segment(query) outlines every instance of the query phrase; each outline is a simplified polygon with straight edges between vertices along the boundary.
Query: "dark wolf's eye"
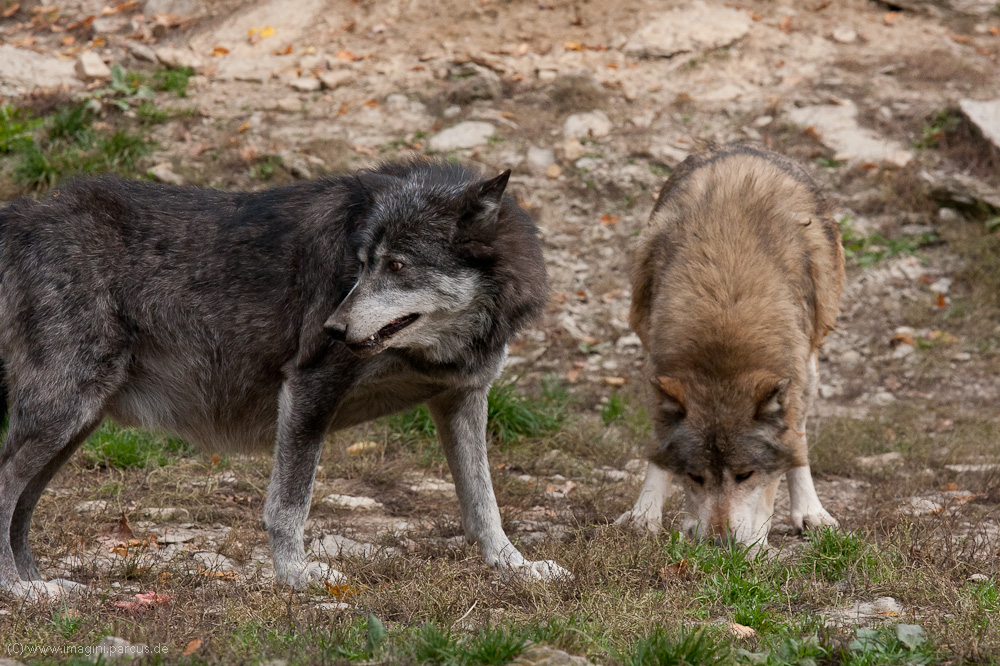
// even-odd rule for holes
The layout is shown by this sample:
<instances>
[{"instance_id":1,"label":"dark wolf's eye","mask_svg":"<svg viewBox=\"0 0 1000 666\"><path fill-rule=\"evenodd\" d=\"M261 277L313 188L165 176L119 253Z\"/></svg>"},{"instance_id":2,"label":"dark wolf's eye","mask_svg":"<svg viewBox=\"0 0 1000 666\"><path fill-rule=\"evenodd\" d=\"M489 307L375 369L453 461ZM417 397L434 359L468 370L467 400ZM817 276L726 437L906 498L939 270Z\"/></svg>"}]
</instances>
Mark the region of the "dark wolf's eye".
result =
<instances>
[{"instance_id":1,"label":"dark wolf's eye","mask_svg":"<svg viewBox=\"0 0 1000 666\"><path fill-rule=\"evenodd\" d=\"M734 479L737 483L741 483L747 480L752 476L754 472L752 470L741 474L735 475Z\"/></svg>"},{"instance_id":2,"label":"dark wolf's eye","mask_svg":"<svg viewBox=\"0 0 1000 666\"><path fill-rule=\"evenodd\" d=\"M689 473L688 475L691 480L698 485L703 485L705 479L701 476Z\"/></svg>"},{"instance_id":3,"label":"dark wolf's eye","mask_svg":"<svg viewBox=\"0 0 1000 666\"><path fill-rule=\"evenodd\" d=\"M402 269L404 265L398 261L392 261L387 264L388 271L396 272Z\"/></svg>"}]
</instances>

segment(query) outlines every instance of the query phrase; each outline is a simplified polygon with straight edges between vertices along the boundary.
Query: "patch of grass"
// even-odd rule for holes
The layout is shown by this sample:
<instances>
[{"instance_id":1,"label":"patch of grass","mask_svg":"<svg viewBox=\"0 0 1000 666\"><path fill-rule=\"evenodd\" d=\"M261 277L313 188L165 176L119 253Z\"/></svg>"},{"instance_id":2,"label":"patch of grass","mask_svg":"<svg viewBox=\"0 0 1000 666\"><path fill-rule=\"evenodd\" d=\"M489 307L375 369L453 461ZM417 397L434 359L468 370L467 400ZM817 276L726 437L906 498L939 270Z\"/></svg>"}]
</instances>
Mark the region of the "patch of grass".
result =
<instances>
[{"instance_id":1,"label":"patch of grass","mask_svg":"<svg viewBox=\"0 0 1000 666\"><path fill-rule=\"evenodd\" d=\"M628 398L616 392L609 396L608 400L601 408L601 417L604 425L608 426L624 420L628 404Z\"/></svg>"},{"instance_id":2,"label":"patch of grass","mask_svg":"<svg viewBox=\"0 0 1000 666\"><path fill-rule=\"evenodd\" d=\"M827 168L837 168L846 164L846 161L825 157L818 157L815 161L821 166Z\"/></svg>"},{"instance_id":3,"label":"patch of grass","mask_svg":"<svg viewBox=\"0 0 1000 666\"><path fill-rule=\"evenodd\" d=\"M190 447L184 440L156 435L140 429L123 427L107 420L87 439L82 448L87 459L96 464L122 469L166 464L169 458L190 453Z\"/></svg>"},{"instance_id":4,"label":"patch of grass","mask_svg":"<svg viewBox=\"0 0 1000 666\"><path fill-rule=\"evenodd\" d=\"M160 108L154 103L147 101L143 101L136 110L137 117L143 124L156 124L164 122L169 119L170 115L167 111Z\"/></svg>"},{"instance_id":5,"label":"patch of grass","mask_svg":"<svg viewBox=\"0 0 1000 666\"><path fill-rule=\"evenodd\" d=\"M808 544L800 555L799 568L805 574L811 573L829 582L835 582L844 578L847 573L863 568L869 572L875 569L876 564L872 550L856 533L825 527L807 532Z\"/></svg>"},{"instance_id":6,"label":"patch of grass","mask_svg":"<svg viewBox=\"0 0 1000 666\"><path fill-rule=\"evenodd\" d=\"M889 238L877 233L866 235L857 232L850 223L850 217L846 216L840 220L841 235L846 256L853 259L858 266L864 268L869 267L886 258L902 255L918 256L918 250L922 247L935 243L939 240L939 235L932 233L925 233L918 236L905 236L898 238Z\"/></svg>"},{"instance_id":7,"label":"patch of grass","mask_svg":"<svg viewBox=\"0 0 1000 666\"><path fill-rule=\"evenodd\" d=\"M153 90L146 82L145 75L135 72L129 72L116 63L111 66L111 78L108 85L95 90L90 94L94 99L107 101L124 111L145 101L153 100L154 96Z\"/></svg>"},{"instance_id":8,"label":"patch of grass","mask_svg":"<svg viewBox=\"0 0 1000 666\"><path fill-rule=\"evenodd\" d=\"M276 155L264 155L256 163L251 166L250 175L255 179L264 182L270 181L284 165L282 158Z\"/></svg>"},{"instance_id":9,"label":"patch of grass","mask_svg":"<svg viewBox=\"0 0 1000 666\"><path fill-rule=\"evenodd\" d=\"M1000 614L1000 589L992 579L974 583L968 590L968 594L978 607L979 612L985 614Z\"/></svg>"},{"instance_id":10,"label":"patch of grass","mask_svg":"<svg viewBox=\"0 0 1000 666\"><path fill-rule=\"evenodd\" d=\"M36 127L40 124L39 120L31 118L27 111L7 105L0 107L0 154L23 151L32 145L32 134Z\"/></svg>"},{"instance_id":11,"label":"patch of grass","mask_svg":"<svg viewBox=\"0 0 1000 666\"><path fill-rule=\"evenodd\" d=\"M427 623L411 634L408 638L409 647L408 652L413 661L418 664L447 664L452 663L457 659L459 654L457 638L453 635L450 629L442 629L437 623Z\"/></svg>"},{"instance_id":12,"label":"patch of grass","mask_svg":"<svg viewBox=\"0 0 1000 666\"><path fill-rule=\"evenodd\" d=\"M745 649L736 649L736 655L740 661L761 666L815 666L821 663L828 663L834 650L822 641L816 633L810 633L810 626L782 626L778 631L768 637L764 644L765 650L757 652L751 652Z\"/></svg>"},{"instance_id":13,"label":"patch of grass","mask_svg":"<svg viewBox=\"0 0 1000 666\"><path fill-rule=\"evenodd\" d=\"M900 624L894 627L870 628L857 628L854 640L850 643L841 663L847 666L870 666L894 664L918 665L931 663L935 655L933 650L928 646L922 629L916 625Z\"/></svg>"},{"instance_id":14,"label":"patch of grass","mask_svg":"<svg viewBox=\"0 0 1000 666\"><path fill-rule=\"evenodd\" d=\"M662 628L658 627L651 633L634 641L628 654L620 657L621 663L625 666L713 666L731 663L731 651L730 646L706 630L682 632L679 636L669 634Z\"/></svg>"},{"instance_id":15,"label":"patch of grass","mask_svg":"<svg viewBox=\"0 0 1000 666\"><path fill-rule=\"evenodd\" d=\"M194 75L194 70L189 67L185 67L174 69L164 67L159 69L153 74L152 81L153 90L174 92L177 97L181 98L186 97L186 91L189 79Z\"/></svg>"},{"instance_id":16,"label":"patch of grass","mask_svg":"<svg viewBox=\"0 0 1000 666\"><path fill-rule=\"evenodd\" d=\"M914 142L914 148L921 150L937 148L939 145L943 136L948 133L953 132L958 128L961 122L961 116L956 112L950 109L943 109L936 113L924 127L920 138Z\"/></svg>"},{"instance_id":17,"label":"patch of grass","mask_svg":"<svg viewBox=\"0 0 1000 666\"><path fill-rule=\"evenodd\" d=\"M509 627L501 626L499 627L489 627L481 630L472 638L464 642L461 647L461 659L460 663L464 666L501 666L511 661L523 650L526 640L522 632Z\"/></svg>"}]
</instances>

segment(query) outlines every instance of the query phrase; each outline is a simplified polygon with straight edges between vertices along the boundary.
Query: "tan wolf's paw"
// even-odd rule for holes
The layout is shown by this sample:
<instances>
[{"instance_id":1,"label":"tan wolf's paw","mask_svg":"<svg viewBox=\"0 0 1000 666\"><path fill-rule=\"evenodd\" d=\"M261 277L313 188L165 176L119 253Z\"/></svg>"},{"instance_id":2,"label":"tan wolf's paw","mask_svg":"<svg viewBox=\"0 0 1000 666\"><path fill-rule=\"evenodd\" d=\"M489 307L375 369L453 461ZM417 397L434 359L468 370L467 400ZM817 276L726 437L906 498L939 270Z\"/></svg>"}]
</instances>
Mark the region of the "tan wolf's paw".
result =
<instances>
[{"instance_id":1,"label":"tan wolf's paw","mask_svg":"<svg viewBox=\"0 0 1000 666\"><path fill-rule=\"evenodd\" d=\"M574 575L552 560L532 561L527 560L517 565L512 565L503 571L504 578L515 578L527 582L562 581L572 580Z\"/></svg>"},{"instance_id":2,"label":"tan wolf's paw","mask_svg":"<svg viewBox=\"0 0 1000 666\"><path fill-rule=\"evenodd\" d=\"M801 514L793 512L791 516L793 527L797 534L806 530L826 526L835 527L839 527L839 522L821 506L812 509L806 513Z\"/></svg>"},{"instance_id":3,"label":"tan wolf's paw","mask_svg":"<svg viewBox=\"0 0 1000 666\"><path fill-rule=\"evenodd\" d=\"M288 563L280 574L275 574L278 581L297 590L302 590L313 584L325 583L332 584L344 584L347 579L344 574L334 569L330 565L320 562L303 562Z\"/></svg>"},{"instance_id":4,"label":"tan wolf's paw","mask_svg":"<svg viewBox=\"0 0 1000 666\"><path fill-rule=\"evenodd\" d=\"M640 533L656 534L662 530L662 515L652 515L652 512L637 512L633 509L623 513L614 523L616 526L627 527L632 529Z\"/></svg>"}]
</instances>

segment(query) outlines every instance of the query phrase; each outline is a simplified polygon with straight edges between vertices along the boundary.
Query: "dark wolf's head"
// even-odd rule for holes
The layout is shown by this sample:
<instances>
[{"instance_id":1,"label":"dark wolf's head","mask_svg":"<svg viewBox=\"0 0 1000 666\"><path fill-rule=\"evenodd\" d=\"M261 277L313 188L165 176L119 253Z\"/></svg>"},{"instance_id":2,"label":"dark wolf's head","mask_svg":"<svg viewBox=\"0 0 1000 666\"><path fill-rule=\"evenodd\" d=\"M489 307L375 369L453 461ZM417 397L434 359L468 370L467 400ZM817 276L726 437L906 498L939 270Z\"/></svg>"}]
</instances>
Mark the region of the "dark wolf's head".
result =
<instances>
[{"instance_id":1,"label":"dark wolf's head","mask_svg":"<svg viewBox=\"0 0 1000 666\"><path fill-rule=\"evenodd\" d=\"M369 198L367 212L351 242L361 266L357 282L326 323L327 330L359 356L369 357L391 347L419 352L431 361L447 361L469 352L470 342L485 351L500 349L527 320L540 312L548 298L548 283L535 225L506 190L510 171L485 179L472 171L454 164L408 163L359 172L356 176Z\"/></svg>"}]
</instances>

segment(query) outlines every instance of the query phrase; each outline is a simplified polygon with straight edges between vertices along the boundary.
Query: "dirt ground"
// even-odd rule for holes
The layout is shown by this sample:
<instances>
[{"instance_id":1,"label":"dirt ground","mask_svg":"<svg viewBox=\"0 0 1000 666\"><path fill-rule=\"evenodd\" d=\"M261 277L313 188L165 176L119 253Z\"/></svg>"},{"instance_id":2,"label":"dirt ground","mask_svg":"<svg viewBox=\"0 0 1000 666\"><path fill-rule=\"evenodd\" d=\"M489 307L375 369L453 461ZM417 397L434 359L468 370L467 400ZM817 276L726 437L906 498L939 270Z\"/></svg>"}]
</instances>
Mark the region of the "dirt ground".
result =
<instances>
[{"instance_id":1,"label":"dirt ground","mask_svg":"<svg viewBox=\"0 0 1000 666\"><path fill-rule=\"evenodd\" d=\"M134 173L165 181L228 188L263 188L417 153L469 162L489 174L512 168L511 188L539 223L554 295L545 317L514 344L507 377L559 426L494 446L494 480L508 532L532 557L554 557L575 573L571 585L503 584L464 543L444 458L418 421L391 420L333 436L322 463L306 538L348 574L349 584L296 593L275 589L259 519L270 463L265 459L170 455L162 465L131 466L79 455L42 498L31 537L44 573L87 582L93 592L56 609L0 601L0 635L20 645L94 644L107 635L170 649L151 661L211 663L311 662L505 663L516 654L465 661L413 652L430 627L447 627L469 654L500 628L598 663L1000 663L1000 150L961 111L962 101L1000 97L1000 14L909 10L864 0L730 3L574 0L273 0L266 2L160 0L105 7L105 0L68 0L58 4L2 1L0 56L0 102L45 116L57 101L102 90L106 74L87 80L71 66L87 50L133 73L192 67L185 94L159 89L147 103L162 113L140 127L154 143ZM608 526L634 499L643 472L639 453L649 432L640 383L642 348L627 326L629 251L670 168L699 147L730 140L754 140L799 159L829 193L848 248L848 276L839 323L820 356L820 396L809 429L817 490L843 530L811 537L792 535L783 483L771 542L780 557L734 569L668 533L645 539ZM702 627L727 656L667 660L668 648L642 652L658 628L673 638ZM0 196L44 190L24 182L0 150ZM125 114L105 100L99 122L132 123L140 103L125 92ZM894 626L921 626L927 642L910 651ZM373 648L370 613L387 627L389 647ZM30 77L13 66L26 50L39 55ZM15 660L63 662L64 655L10 653ZM340 496L369 499L366 507L348 509ZM674 497L665 520L677 522L681 499ZM882 632L867 645L857 625ZM123 512L134 534L114 532Z\"/></svg>"}]
</instances>

